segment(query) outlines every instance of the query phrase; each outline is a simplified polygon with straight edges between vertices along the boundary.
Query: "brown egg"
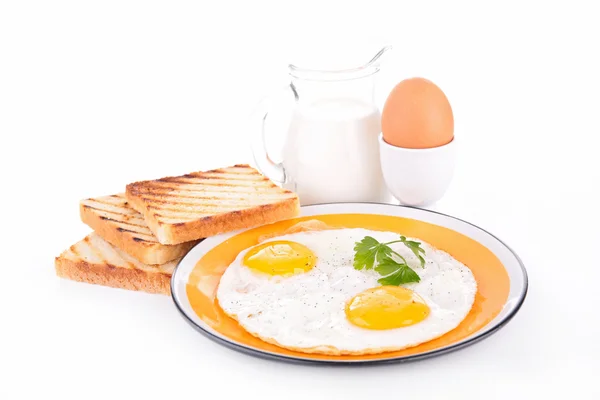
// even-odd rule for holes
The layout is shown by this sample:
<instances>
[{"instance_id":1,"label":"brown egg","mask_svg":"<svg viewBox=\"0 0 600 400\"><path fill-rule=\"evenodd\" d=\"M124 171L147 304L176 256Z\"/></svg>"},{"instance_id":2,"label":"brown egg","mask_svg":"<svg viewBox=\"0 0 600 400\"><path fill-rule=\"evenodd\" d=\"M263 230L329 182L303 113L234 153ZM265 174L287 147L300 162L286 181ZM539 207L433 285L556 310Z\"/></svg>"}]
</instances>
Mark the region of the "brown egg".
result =
<instances>
[{"instance_id":1,"label":"brown egg","mask_svg":"<svg viewBox=\"0 0 600 400\"><path fill-rule=\"evenodd\" d=\"M432 82L423 78L412 78L403 81L394 87L387 99L382 111L382 132L384 140L393 146L417 149L439 147L452 141L454 136L454 122L452 109L448 100L442 90Z\"/></svg>"}]
</instances>

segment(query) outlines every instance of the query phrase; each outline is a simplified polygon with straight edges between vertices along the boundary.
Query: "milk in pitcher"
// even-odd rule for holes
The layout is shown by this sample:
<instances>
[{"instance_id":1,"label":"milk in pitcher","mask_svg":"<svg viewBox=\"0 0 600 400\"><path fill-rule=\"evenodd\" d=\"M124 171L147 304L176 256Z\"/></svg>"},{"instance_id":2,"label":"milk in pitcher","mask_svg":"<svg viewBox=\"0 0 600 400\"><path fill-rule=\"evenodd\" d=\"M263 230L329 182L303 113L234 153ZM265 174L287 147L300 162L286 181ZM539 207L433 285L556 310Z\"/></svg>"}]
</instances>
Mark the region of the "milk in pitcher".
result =
<instances>
[{"instance_id":1,"label":"milk in pitcher","mask_svg":"<svg viewBox=\"0 0 600 400\"><path fill-rule=\"evenodd\" d=\"M299 104L294 110L283 152L285 163L286 182L284 186L298 194L302 204L309 204L335 202L386 202L388 193L383 180L379 160L378 136L381 131L381 116L377 107L373 104L354 99L340 98L338 99L324 99L310 103Z\"/></svg>"}]
</instances>

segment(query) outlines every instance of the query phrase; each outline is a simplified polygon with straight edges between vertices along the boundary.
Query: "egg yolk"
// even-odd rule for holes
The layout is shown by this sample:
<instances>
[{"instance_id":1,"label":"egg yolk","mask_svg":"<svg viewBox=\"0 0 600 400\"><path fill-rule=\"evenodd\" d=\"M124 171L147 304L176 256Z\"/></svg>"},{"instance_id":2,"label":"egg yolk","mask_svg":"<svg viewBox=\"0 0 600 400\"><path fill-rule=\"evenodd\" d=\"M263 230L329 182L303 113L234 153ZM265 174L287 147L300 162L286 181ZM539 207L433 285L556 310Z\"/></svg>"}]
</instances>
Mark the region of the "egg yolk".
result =
<instances>
[{"instance_id":1,"label":"egg yolk","mask_svg":"<svg viewBox=\"0 0 600 400\"><path fill-rule=\"evenodd\" d=\"M402 287L394 286L382 286L369 289L362 292L353 297L348 303L345 310L348 320L355 325L363 328L377 330L382 330L398 328L409 326L422 321L429 315L430 310L422 298L411 290Z\"/></svg>"},{"instance_id":2,"label":"egg yolk","mask_svg":"<svg viewBox=\"0 0 600 400\"><path fill-rule=\"evenodd\" d=\"M306 272L314 267L317 259L315 255L310 249L303 245L292 241L274 241L261 244L248 251L243 260L243 264L254 270L271 275L291 275Z\"/></svg>"}]
</instances>

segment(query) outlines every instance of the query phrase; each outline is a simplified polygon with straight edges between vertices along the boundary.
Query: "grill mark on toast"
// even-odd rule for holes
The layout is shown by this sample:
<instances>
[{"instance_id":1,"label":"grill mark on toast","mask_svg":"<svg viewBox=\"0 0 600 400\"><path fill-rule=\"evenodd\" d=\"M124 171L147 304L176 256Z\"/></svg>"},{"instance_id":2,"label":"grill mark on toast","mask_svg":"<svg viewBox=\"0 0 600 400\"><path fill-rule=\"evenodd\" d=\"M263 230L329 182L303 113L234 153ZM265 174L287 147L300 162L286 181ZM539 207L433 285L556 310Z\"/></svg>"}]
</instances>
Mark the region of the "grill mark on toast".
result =
<instances>
[{"instance_id":1,"label":"grill mark on toast","mask_svg":"<svg viewBox=\"0 0 600 400\"><path fill-rule=\"evenodd\" d=\"M145 200L146 208L152 212L153 216L157 218L159 222L166 222L159 217L176 217L176 219L182 219L186 221L192 221L200 219L206 220L212 216L222 214L232 214L239 213L243 210L252 209L267 209L276 206L280 202L275 202L255 204L224 207L218 205L209 207L205 205L188 206L180 204L155 202Z\"/></svg>"},{"instance_id":2,"label":"grill mark on toast","mask_svg":"<svg viewBox=\"0 0 600 400\"><path fill-rule=\"evenodd\" d=\"M273 204L263 204L251 206L241 207L234 210L223 210L215 209L211 212L207 210L184 209L180 208L169 208L153 206L148 206L156 217L175 217L193 221L201 219L207 221L214 216L224 214L230 214L237 215L246 210L251 209L264 209L273 207Z\"/></svg>"},{"instance_id":3,"label":"grill mark on toast","mask_svg":"<svg viewBox=\"0 0 600 400\"><path fill-rule=\"evenodd\" d=\"M259 190L248 187L239 187L211 186L210 187L199 185L174 185L174 186L163 183L160 185L149 187L139 190L133 189L129 192L134 195L142 195L147 193L151 193L156 191L163 190L167 192L179 192L188 193L192 195L196 193L208 193L236 195L246 199L247 196L272 194L281 193L279 190L269 190L266 188L261 188L266 190Z\"/></svg>"},{"instance_id":4,"label":"grill mark on toast","mask_svg":"<svg viewBox=\"0 0 600 400\"><path fill-rule=\"evenodd\" d=\"M117 194L113 195L95 198L89 198L81 201L82 204L87 204L91 203L95 205L101 204L106 205L110 207L114 207L123 208L127 210L129 209L127 201L123 194Z\"/></svg>"},{"instance_id":5,"label":"grill mark on toast","mask_svg":"<svg viewBox=\"0 0 600 400\"><path fill-rule=\"evenodd\" d=\"M96 256L101 262L109 266L110 267L115 268L111 264L107 262L104 256L100 250L95 246L94 245L90 236L89 236L84 239L84 240L86 244L87 244L89 248Z\"/></svg>"},{"instance_id":6,"label":"grill mark on toast","mask_svg":"<svg viewBox=\"0 0 600 400\"><path fill-rule=\"evenodd\" d=\"M125 232L138 234L152 237L152 232L148 228L131 225L132 226L125 224L118 223L113 224L116 225L116 229L120 232ZM140 229L135 229L138 228Z\"/></svg>"},{"instance_id":7,"label":"grill mark on toast","mask_svg":"<svg viewBox=\"0 0 600 400\"><path fill-rule=\"evenodd\" d=\"M102 258L97 255L93 250L93 247L91 241L92 234L82 240L74 245L70 249L74 255L78 258L83 260L87 263L97 264L102 262Z\"/></svg>"},{"instance_id":8,"label":"grill mark on toast","mask_svg":"<svg viewBox=\"0 0 600 400\"><path fill-rule=\"evenodd\" d=\"M137 186L137 188L150 187L180 188L182 190L205 190L218 188L233 189L233 191L243 191L249 189L277 188L278 187L269 181L236 181L236 184L225 180L204 180L198 183L193 183L175 180L176 178L168 180L161 180L151 181L144 185Z\"/></svg>"},{"instance_id":9,"label":"grill mark on toast","mask_svg":"<svg viewBox=\"0 0 600 400\"><path fill-rule=\"evenodd\" d=\"M83 207L89 209L113 214L117 215L121 215L130 217L134 217L138 215L139 215L139 213L133 209L117 208L116 207L106 208L99 207L87 204L83 204Z\"/></svg>"},{"instance_id":10,"label":"grill mark on toast","mask_svg":"<svg viewBox=\"0 0 600 400\"><path fill-rule=\"evenodd\" d=\"M135 214L135 210L128 206L127 202L124 198L119 200L118 202L111 201L107 201L107 199L112 199L109 197L103 197L105 198L91 199L87 199L80 202L84 205L92 208L101 209L109 211L119 212L125 214Z\"/></svg>"},{"instance_id":11,"label":"grill mark on toast","mask_svg":"<svg viewBox=\"0 0 600 400\"><path fill-rule=\"evenodd\" d=\"M250 182L258 183L267 180L266 178L260 175L240 174L234 174L218 171L208 173L203 173L194 175L190 174L179 177L170 177L158 179L157 181L167 182L190 183L198 183L207 180L217 180L239 182L249 183Z\"/></svg>"},{"instance_id":12,"label":"grill mark on toast","mask_svg":"<svg viewBox=\"0 0 600 400\"><path fill-rule=\"evenodd\" d=\"M79 242L69 248L69 255L71 255L78 258L82 258L77 249L77 245L82 242ZM83 239L83 241L87 240L87 237Z\"/></svg>"},{"instance_id":13,"label":"grill mark on toast","mask_svg":"<svg viewBox=\"0 0 600 400\"><path fill-rule=\"evenodd\" d=\"M157 180L163 182L171 182L185 184L200 184L198 183L214 184L215 181L240 182L248 183L251 182L257 183L263 181L263 179L243 179L233 178L229 177L225 178L219 176L207 175L209 176L202 175L204 176L185 177L169 178L165 178Z\"/></svg>"},{"instance_id":14,"label":"grill mark on toast","mask_svg":"<svg viewBox=\"0 0 600 400\"><path fill-rule=\"evenodd\" d=\"M120 220L109 217L102 215L100 215L99 218L103 220L112 222L117 223L124 223L129 225L136 226L142 228L146 227L146 225L141 222L136 224L136 223L131 222L131 220Z\"/></svg>"},{"instance_id":15,"label":"grill mark on toast","mask_svg":"<svg viewBox=\"0 0 600 400\"><path fill-rule=\"evenodd\" d=\"M99 217L103 219L108 219L130 225L135 225L141 227L147 227L142 215L136 211L135 214L124 214L116 212L108 211L100 209L85 205L82 206L89 210L94 214Z\"/></svg>"},{"instance_id":16,"label":"grill mark on toast","mask_svg":"<svg viewBox=\"0 0 600 400\"><path fill-rule=\"evenodd\" d=\"M147 207L152 210L155 216L165 216L163 217L173 216L187 218L190 220L203 219L210 216L219 214L226 213L226 211L219 213L215 212L211 213L207 212L203 213L198 211L188 211L167 209L153 206Z\"/></svg>"},{"instance_id":17,"label":"grill mark on toast","mask_svg":"<svg viewBox=\"0 0 600 400\"><path fill-rule=\"evenodd\" d=\"M188 199L213 199L237 201L245 201L257 198L272 200L285 199L294 197L293 195L285 193L281 194L272 192L265 192L249 193L245 196L240 196L240 193L236 192L211 192L189 191L173 191L158 189L138 194L139 196L170 197Z\"/></svg>"},{"instance_id":18,"label":"grill mark on toast","mask_svg":"<svg viewBox=\"0 0 600 400\"><path fill-rule=\"evenodd\" d=\"M146 204L147 208L157 220L159 224L166 223L172 223L164 218L181 220L187 222L201 220L207 221L213 216L223 214L234 214L239 213L243 210L252 209L268 209L276 206L278 203L269 203L267 204L260 204L241 206L234 209L216 208L209 209L201 206L196 207L184 207L173 205L158 205Z\"/></svg>"},{"instance_id":19,"label":"grill mark on toast","mask_svg":"<svg viewBox=\"0 0 600 400\"><path fill-rule=\"evenodd\" d=\"M162 216L156 215L157 221L162 224L167 224L181 226L189 222L202 220L203 221L209 221L212 217L211 215L199 217L198 216L190 217L176 217Z\"/></svg>"},{"instance_id":20,"label":"grill mark on toast","mask_svg":"<svg viewBox=\"0 0 600 400\"><path fill-rule=\"evenodd\" d=\"M262 188L278 188L275 184L268 180L234 180L224 179L208 178L206 179L201 177L191 178L171 177L173 178L164 178L160 180L149 181L130 185L136 188L140 188L156 186L171 186L168 184L178 184L175 186L227 186L237 188L243 187Z\"/></svg>"},{"instance_id":21,"label":"grill mark on toast","mask_svg":"<svg viewBox=\"0 0 600 400\"><path fill-rule=\"evenodd\" d=\"M264 204L264 202L258 203L241 202L236 204L221 204L217 202L211 203L187 203L175 198L168 200L144 197L145 203L150 207L161 208L169 209L169 208L177 210L190 208L195 209L201 208L206 209L233 209L246 208L255 204Z\"/></svg>"},{"instance_id":22,"label":"grill mark on toast","mask_svg":"<svg viewBox=\"0 0 600 400\"><path fill-rule=\"evenodd\" d=\"M203 204L199 203L187 203L171 201L147 200L145 204L148 209L152 209L180 211L191 211L208 215L218 213L233 212L239 210L243 210L258 207L265 204L271 204L268 202L254 202L231 204L220 204L216 203L212 204L207 203Z\"/></svg>"},{"instance_id":23,"label":"grill mark on toast","mask_svg":"<svg viewBox=\"0 0 600 400\"><path fill-rule=\"evenodd\" d=\"M153 188L149 190L141 192L133 192L134 195L142 198L146 197L151 198L178 198L198 200L207 199L211 200L218 199L218 200L245 201L259 198L269 200L283 200L296 197L293 193L289 192L282 193L273 191L251 193L247 192L247 194L238 192L232 192L194 191L189 191L171 190L164 188Z\"/></svg>"},{"instance_id":24,"label":"grill mark on toast","mask_svg":"<svg viewBox=\"0 0 600 400\"><path fill-rule=\"evenodd\" d=\"M138 231L128 229L120 227L117 227L116 230L122 233L126 233L131 234L132 238L137 241L143 241L149 243L158 243L157 239L153 236L149 230L150 234L146 234Z\"/></svg>"},{"instance_id":25,"label":"grill mark on toast","mask_svg":"<svg viewBox=\"0 0 600 400\"><path fill-rule=\"evenodd\" d=\"M257 174L238 173L231 171L226 171L218 170L216 171L210 171L202 173L198 173L194 174L190 177L185 177L192 179L203 179L205 178L210 179L237 180L256 182L264 180L266 178L262 175L257 173Z\"/></svg>"},{"instance_id":26,"label":"grill mark on toast","mask_svg":"<svg viewBox=\"0 0 600 400\"><path fill-rule=\"evenodd\" d=\"M115 248L107 242L102 239L97 235L90 235L90 244L93 248L96 254L102 254L101 258L103 261L101 262L111 269L120 267L123 268L131 268L131 265L123 261L122 257L117 253Z\"/></svg>"},{"instance_id":27,"label":"grill mark on toast","mask_svg":"<svg viewBox=\"0 0 600 400\"><path fill-rule=\"evenodd\" d=\"M147 199L146 197L145 202L148 209L162 209L178 211L181 210L192 210L208 214L215 212L232 212L238 210L256 207L261 205L271 203L268 201L244 202L240 202L232 204L218 203L219 202L211 203L188 203L173 199L171 200Z\"/></svg>"},{"instance_id":28,"label":"grill mark on toast","mask_svg":"<svg viewBox=\"0 0 600 400\"><path fill-rule=\"evenodd\" d=\"M143 269L138 267L145 264L140 262L126 253L119 249L115 247L100 239L103 245L105 245L106 251L111 253L119 262L125 268L138 269Z\"/></svg>"},{"instance_id":29,"label":"grill mark on toast","mask_svg":"<svg viewBox=\"0 0 600 400\"><path fill-rule=\"evenodd\" d=\"M145 227L123 223L117 221L115 222L111 221L116 228L119 232L128 232L149 237L153 237L153 235L150 229L146 227Z\"/></svg>"},{"instance_id":30,"label":"grill mark on toast","mask_svg":"<svg viewBox=\"0 0 600 400\"><path fill-rule=\"evenodd\" d=\"M238 182L259 182L266 181L269 179L265 177L256 177L253 175L246 175L254 179L246 179L236 178L229 176L225 178L221 176L215 176L216 173L211 173L211 175L206 175L190 178L189 179L188 183L193 183L197 181L210 180L214 179Z\"/></svg>"}]
</instances>

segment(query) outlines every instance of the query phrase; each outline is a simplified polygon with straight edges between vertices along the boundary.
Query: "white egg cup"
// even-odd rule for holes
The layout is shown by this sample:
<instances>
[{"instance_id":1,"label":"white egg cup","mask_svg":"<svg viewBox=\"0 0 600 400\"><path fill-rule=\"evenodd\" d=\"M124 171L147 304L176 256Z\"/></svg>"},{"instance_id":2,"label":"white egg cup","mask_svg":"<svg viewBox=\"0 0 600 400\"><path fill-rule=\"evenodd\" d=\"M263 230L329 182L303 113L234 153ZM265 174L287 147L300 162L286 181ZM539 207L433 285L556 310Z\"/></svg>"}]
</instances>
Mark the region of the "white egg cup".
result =
<instances>
[{"instance_id":1,"label":"white egg cup","mask_svg":"<svg viewBox=\"0 0 600 400\"><path fill-rule=\"evenodd\" d=\"M447 190L454 175L456 138L446 145L433 148L419 149L402 148L387 144L380 133L379 139L381 168L385 182L390 192L401 204L420 207L429 206L440 200Z\"/></svg>"}]
</instances>

